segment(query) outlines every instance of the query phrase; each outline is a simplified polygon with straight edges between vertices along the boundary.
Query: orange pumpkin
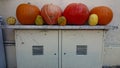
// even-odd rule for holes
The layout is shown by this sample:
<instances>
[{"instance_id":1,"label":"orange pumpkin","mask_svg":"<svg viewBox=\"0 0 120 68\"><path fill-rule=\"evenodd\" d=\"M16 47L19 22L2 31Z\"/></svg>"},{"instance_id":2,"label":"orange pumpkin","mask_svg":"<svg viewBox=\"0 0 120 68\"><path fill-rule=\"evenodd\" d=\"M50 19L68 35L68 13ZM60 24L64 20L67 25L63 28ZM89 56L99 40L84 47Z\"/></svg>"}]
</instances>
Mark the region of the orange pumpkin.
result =
<instances>
[{"instance_id":1,"label":"orange pumpkin","mask_svg":"<svg viewBox=\"0 0 120 68\"><path fill-rule=\"evenodd\" d=\"M99 25L106 25L110 23L113 17L113 13L111 9L108 7L104 6L101 6L93 8L90 12L90 14L97 14L99 19L98 22Z\"/></svg>"},{"instance_id":2,"label":"orange pumpkin","mask_svg":"<svg viewBox=\"0 0 120 68\"><path fill-rule=\"evenodd\" d=\"M50 4L46 4L42 7L41 12L41 14L43 17L47 25L48 23L50 25L57 24L57 20L59 16L60 17L62 15L62 11L60 7L56 5Z\"/></svg>"},{"instance_id":3,"label":"orange pumpkin","mask_svg":"<svg viewBox=\"0 0 120 68\"><path fill-rule=\"evenodd\" d=\"M38 7L34 5L28 4L21 4L17 7L16 12L16 16L19 22L24 25L30 25L34 24L35 20L38 14L39 16L40 12L40 11Z\"/></svg>"}]
</instances>

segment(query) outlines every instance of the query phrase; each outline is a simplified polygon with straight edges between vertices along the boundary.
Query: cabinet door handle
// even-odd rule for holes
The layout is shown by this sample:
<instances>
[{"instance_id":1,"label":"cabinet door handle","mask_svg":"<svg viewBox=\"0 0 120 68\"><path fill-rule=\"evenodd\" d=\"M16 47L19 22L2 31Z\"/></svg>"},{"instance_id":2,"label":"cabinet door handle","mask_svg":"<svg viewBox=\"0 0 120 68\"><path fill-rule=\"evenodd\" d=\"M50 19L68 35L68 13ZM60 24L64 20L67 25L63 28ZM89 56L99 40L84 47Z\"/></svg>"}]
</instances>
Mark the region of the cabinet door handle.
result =
<instances>
[{"instance_id":1,"label":"cabinet door handle","mask_svg":"<svg viewBox=\"0 0 120 68\"><path fill-rule=\"evenodd\" d=\"M66 55L66 53L63 54Z\"/></svg>"},{"instance_id":2,"label":"cabinet door handle","mask_svg":"<svg viewBox=\"0 0 120 68\"><path fill-rule=\"evenodd\" d=\"M56 53L53 54L56 55Z\"/></svg>"}]
</instances>

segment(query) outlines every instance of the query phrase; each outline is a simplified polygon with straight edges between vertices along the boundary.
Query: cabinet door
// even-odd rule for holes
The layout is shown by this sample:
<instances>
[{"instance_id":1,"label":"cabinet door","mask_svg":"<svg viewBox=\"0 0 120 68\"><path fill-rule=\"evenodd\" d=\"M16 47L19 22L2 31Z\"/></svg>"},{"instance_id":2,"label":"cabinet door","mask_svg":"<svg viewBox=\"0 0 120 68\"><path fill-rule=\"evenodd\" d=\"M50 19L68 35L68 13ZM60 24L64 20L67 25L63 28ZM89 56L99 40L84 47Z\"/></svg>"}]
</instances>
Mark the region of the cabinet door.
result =
<instances>
[{"instance_id":1,"label":"cabinet door","mask_svg":"<svg viewBox=\"0 0 120 68\"><path fill-rule=\"evenodd\" d=\"M101 30L97 30L99 31L95 30L91 31L87 30L65 30L63 31L62 32L62 68L102 68L101 60L102 56L102 52L103 42L102 44L103 36L103 31Z\"/></svg>"},{"instance_id":2,"label":"cabinet door","mask_svg":"<svg viewBox=\"0 0 120 68\"><path fill-rule=\"evenodd\" d=\"M53 31L49 30L16 30L15 33L16 44L17 64L17 68L58 68L58 31L56 30L51 30Z\"/></svg>"}]
</instances>

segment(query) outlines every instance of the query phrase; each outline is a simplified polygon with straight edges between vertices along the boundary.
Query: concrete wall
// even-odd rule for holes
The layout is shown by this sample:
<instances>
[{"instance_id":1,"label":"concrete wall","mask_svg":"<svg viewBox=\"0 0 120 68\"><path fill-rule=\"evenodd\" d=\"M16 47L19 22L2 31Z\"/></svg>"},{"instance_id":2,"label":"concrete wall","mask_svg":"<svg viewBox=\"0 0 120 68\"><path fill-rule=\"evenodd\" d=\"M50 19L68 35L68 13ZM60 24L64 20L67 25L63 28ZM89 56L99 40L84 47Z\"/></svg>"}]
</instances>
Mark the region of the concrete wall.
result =
<instances>
[{"instance_id":1,"label":"concrete wall","mask_svg":"<svg viewBox=\"0 0 120 68\"><path fill-rule=\"evenodd\" d=\"M0 0L0 15L3 16L4 20L4 22L6 18L10 16L12 16L16 17L16 8L20 3L24 3L31 2L31 4L35 4L36 5L41 9L42 6L47 3L53 3L60 6L63 10L66 6L67 5L72 2L80 2L86 4L88 6L89 10L96 6L103 5L111 7L111 8L113 11L114 15L113 19L109 25L107 26L111 25L120 27L120 10L119 3L120 5L120 0ZM104 65L120 65L120 59L119 61L120 53L120 29L114 29L116 30L111 30L107 31L106 35L105 36L105 42L104 57L104 62L103 60ZM7 58L8 64L7 62L8 68L16 68L16 59L15 50L15 46L11 45L13 46L9 45L8 47L6 44L6 52ZM13 30L9 29L5 30L4 31L4 41L14 41L14 34Z\"/></svg>"}]
</instances>

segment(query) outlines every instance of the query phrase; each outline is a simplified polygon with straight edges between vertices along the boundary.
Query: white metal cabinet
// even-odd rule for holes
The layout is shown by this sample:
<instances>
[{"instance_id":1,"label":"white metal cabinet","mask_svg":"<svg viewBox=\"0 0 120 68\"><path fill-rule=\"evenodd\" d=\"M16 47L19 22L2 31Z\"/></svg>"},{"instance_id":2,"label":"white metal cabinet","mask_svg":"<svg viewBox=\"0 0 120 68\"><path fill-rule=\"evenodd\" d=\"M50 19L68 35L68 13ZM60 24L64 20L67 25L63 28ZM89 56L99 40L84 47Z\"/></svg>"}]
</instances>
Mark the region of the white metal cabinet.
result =
<instances>
[{"instance_id":1,"label":"white metal cabinet","mask_svg":"<svg viewBox=\"0 0 120 68\"><path fill-rule=\"evenodd\" d=\"M15 31L16 45L17 63L17 68L102 68L102 57L103 39L103 31L101 30L17 30Z\"/></svg>"},{"instance_id":2,"label":"white metal cabinet","mask_svg":"<svg viewBox=\"0 0 120 68\"><path fill-rule=\"evenodd\" d=\"M15 31L16 43L16 47L17 63L17 68L58 68L58 31L56 30L51 30L53 31L47 30L17 30Z\"/></svg>"},{"instance_id":3,"label":"white metal cabinet","mask_svg":"<svg viewBox=\"0 0 120 68\"><path fill-rule=\"evenodd\" d=\"M62 68L102 68L102 56L103 40L103 31L95 30L66 30L62 31Z\"/></svg>"}]
</instances>

